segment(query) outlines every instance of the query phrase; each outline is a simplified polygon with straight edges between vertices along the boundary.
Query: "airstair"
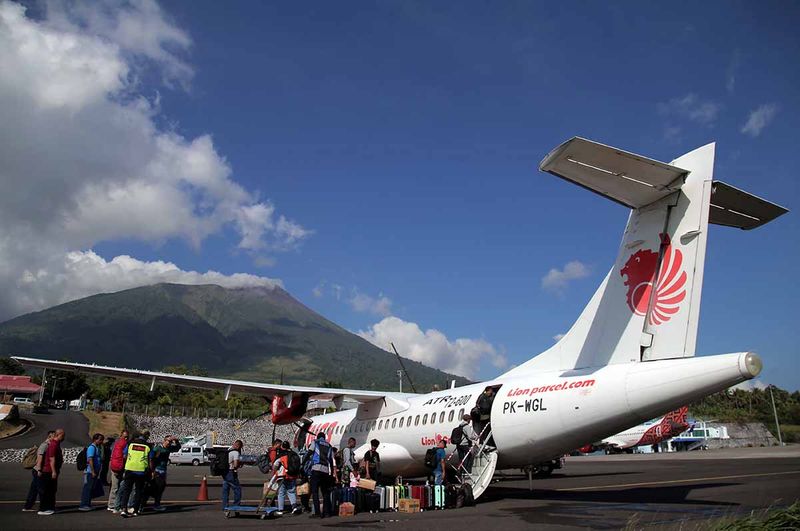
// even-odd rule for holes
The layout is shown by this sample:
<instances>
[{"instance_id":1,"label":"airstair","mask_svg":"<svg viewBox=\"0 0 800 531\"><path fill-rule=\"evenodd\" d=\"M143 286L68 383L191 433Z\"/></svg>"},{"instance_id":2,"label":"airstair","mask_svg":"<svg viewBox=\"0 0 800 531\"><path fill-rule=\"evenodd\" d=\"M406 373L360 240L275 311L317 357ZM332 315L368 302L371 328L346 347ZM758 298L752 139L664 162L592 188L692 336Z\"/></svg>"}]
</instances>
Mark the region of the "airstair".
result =
<instances>
[{"instance_id":1,"label":"airstair","mask_svg":"<svg viewBox=\"0 0 800 531\"><path fill-rule=\"evenodd\" d=\"M497 465L498 458L498 454L495 448L488 443L492 441L490 423L486 424L479 437L479 441L484 441L472 446L469 453L455 467L458 479L462 483L469 483L472 487L473 497L477 500L490 485ZM468 471L465 464L472 455L472 463L471 470Z\"/></svg>"}]
</instances>

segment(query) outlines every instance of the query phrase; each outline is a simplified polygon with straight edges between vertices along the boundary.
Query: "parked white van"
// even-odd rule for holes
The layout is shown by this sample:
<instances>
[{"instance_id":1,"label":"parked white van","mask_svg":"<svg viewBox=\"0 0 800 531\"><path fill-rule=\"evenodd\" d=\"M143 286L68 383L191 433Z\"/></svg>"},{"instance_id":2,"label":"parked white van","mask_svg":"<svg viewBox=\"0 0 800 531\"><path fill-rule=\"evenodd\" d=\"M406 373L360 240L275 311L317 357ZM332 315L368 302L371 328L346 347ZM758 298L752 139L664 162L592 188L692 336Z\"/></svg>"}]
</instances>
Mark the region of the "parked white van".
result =
<instances>
[{"instance_id":1,"label":"parked white van","mask_svg":"<svg viewBox=\"0 0 800 531\"><path fill-rule=\"evenodd\" d=\"M16 397L12 400L14 404L33 405L35 403L28 397Z\"/></svg>"},{"instance_id":2,"label":"parked white van","mask_svg":"<svg viewBox=\"0 0 800 531\"><path fill-rule=\"evenodd\" d=\"M190 464L196 466L209 463L207 453L204 447L197 445L185 445L181 447L180 451L172 453L169 456L170 463L178 465L183 464Z\"/></svg>"}]
</instances>

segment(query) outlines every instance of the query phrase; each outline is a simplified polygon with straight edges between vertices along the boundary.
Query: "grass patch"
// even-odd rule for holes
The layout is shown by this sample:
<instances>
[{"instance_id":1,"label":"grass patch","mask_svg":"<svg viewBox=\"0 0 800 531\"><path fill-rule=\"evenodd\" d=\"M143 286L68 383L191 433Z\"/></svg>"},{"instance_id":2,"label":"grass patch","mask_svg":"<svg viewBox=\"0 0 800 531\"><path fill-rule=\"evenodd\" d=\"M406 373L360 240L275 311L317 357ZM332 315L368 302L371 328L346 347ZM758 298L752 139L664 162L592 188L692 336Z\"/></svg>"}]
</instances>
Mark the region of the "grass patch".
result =
<instances>
[{"instance_id":1,"label":"grass patch","mask_svg":"<svg viewBox=\"0 0 800 531\"><path fill-rule=\"evenodd\" d=\"M781 424L781 432L784 443L796 443L800 442L800 425L792 424Z\"/></svg>"},{"instance_id":2,"label":"grass patch","mask_svg":"<svg viewBox=\"0 0 800 531\"><path fill-rule=\"evenodd\" d=\"M83 415L89 420L89 434L90 438L94 433L100 433L106 435L118 435L124 427L125 420L123 413L109 412L104 412L82 411Z\"/></svg>"},{"instance_id":3,"label":"grass patch","mask_svg":"<svg viewBox=\"0 0 800 531\"><path fill-rule=\"evenodd\" d=\"M723 521L712 527L712 531L778 531L800 529L800 501L795 501L791 506L780 509L772 508L765 511L753 511L749 516L731 521Z\"/></svg>"}]
</instances>

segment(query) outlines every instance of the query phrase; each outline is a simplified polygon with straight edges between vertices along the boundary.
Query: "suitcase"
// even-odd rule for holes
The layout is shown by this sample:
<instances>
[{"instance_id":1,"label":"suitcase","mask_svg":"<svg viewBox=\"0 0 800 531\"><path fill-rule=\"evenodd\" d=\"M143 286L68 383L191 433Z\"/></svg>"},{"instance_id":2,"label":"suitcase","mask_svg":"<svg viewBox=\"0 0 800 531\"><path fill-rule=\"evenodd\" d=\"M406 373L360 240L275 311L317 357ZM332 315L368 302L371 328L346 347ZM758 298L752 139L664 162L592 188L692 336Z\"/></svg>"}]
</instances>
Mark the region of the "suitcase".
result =
<instances>
[{"instance_id":1,"label":"suitcase","mask_svg":"<svg viewBox=\"0 0 800 531\"><path fill-rule=\"evenodd\" d=\"M398 488L396 485L387 487L388 497L388 501L387 505L389 510L397 510Z\"/></svg>"},{"instance_id":2,"label":"suitcase","mask_svg":"<svg viewBox=\"0 0 800 531\"><path fill-rule=\"evenodd\" d=\"M445 509L445 485L436 485L435 488L435 505L437 509Z\"/></svg>"},{"instance_id":3,"label":"suitcase","mask_svg":"<svg viewBox=\"0 0 800 531\"><path fill-rule=\"evenodd\" d=\"M445 489L445 508L449 509L456 508L456 504L458 492L458 488L453 484L449 484Z\"/></svg>"},{"instance_id":4,"label":"suitcase","mask_svg":"<svg viewBox=\"0 0 800 531\"><path fill-rule=\"evenodd\" d=\"M379 496L379 510L386 511L387 500L386 489L378 485L373 492Z\"/></svg>"},{"instance_id":5,"label":"suitcase","mask_svg":"<svg viewBox=\"0 0 800 531\"><path fill-rule=\"evenodd\" d=\"M423 511L427 508L427 498L425 494L425 486L411 486L411 497L419 501L420 506L420 510Z\"/></svg>"},{"instance_id":6,"label":"suitcase","mask_svg":"<svg viewBox=\"0 0 800 531\"><path fill-rule=\"evenodd\" d=\"M426 509L430 510L434 509L434 504L433 493L434 487L430 485L424 485L424 494L426 502Z\"/></svg>"},{"instance_id":7,"label":"suitcase","mask_svg":"<svg viewBox=\"0 0 800 531\"><path fill-rule=\"evenodd\" d=\"M369 509L371 513L376 513L380 511L381 505L381 498L380 494L374 492L368 493L369 499Z\"/></svg>"}]
</instances>

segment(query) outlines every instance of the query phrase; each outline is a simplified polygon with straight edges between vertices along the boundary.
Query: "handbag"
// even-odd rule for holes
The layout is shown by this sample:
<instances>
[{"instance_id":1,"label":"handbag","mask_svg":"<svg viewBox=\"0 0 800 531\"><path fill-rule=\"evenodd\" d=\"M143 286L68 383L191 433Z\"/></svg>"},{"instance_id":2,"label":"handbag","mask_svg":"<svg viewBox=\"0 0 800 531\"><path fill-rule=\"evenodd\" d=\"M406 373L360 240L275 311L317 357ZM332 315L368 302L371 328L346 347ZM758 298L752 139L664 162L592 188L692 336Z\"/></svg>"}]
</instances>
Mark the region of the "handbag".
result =
<instances>
[{"instance_id":1,"label":"handbag","mask_svg":"<svg viewBox=\"0 0 800 531\"><path fill-rule=\"evenodd\" d=\"M297 486L296 489L296 493L298 496L307 495L310 493L309 483L304 483L302 484Z\"/></svg>"}]
</instances>

